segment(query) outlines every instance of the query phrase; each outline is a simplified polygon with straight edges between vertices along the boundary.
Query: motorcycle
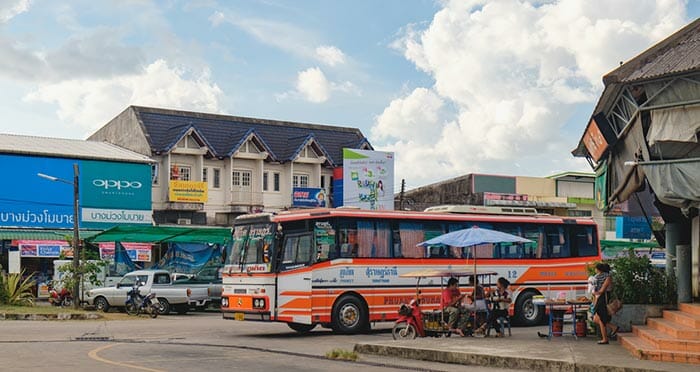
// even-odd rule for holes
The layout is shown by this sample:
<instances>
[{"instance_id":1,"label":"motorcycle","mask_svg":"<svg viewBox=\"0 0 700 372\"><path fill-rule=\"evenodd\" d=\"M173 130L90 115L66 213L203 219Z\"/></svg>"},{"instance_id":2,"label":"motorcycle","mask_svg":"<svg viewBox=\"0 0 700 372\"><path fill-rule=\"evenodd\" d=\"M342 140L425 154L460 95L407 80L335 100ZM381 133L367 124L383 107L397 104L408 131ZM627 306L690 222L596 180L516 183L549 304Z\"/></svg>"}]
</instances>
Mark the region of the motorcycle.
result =
<instances>
[{"instance_id":1,"label":"motorcycle","mask_svg":"<svg viewBox=\"0 0 700 372\"><path fill-rule=\"evenodd\" d=\"M137 283L127 292L127 300L125 304L126 312L130 315L138 315L142 313L146 313L152 318L156 318L162 310L161 305L156 299L156 294L152 292L145 296L141 296Z\"/></svg>"},{"instance_id":2,"label":"motorcycle","mask_svg":"<svg viewBox=\"0 0 700 372\"><path fill-rule=\"evenodd\" d=\"M420 283L421 279L430 278L440 278L440 294L442 291L442 283L444 278L457 277L465 277L474 276L474 271L448 270L421 270L418 271L402 274L401 277L417 278L416 291L416 297L407 304L401 304L398 311L399 318L396 320L392 330L393 339L413 339L417 337L424 337L428 336L439 337L450 337L451 333L447 323L442 306L436 308L435 304L439 302L439 297L435 298L435 294L427 297L427 307L431 308L425 311L420 308L421 290ZM475 273L480 277L490 277L496 275L496 272L484 271Z\"/></svg>"},{"instance_id":3,"label":"motorcycle","mask_svg":"<svg viewBox=\"0 0 700 372\"><path fill-rule=\"evenodd\" d=\"M71 293L65 288L61 288L60 292L54 288L52 283L49 283L49 303L55 306L68 307L73 306L73 297Z\"/></svg>"}]
</instances>

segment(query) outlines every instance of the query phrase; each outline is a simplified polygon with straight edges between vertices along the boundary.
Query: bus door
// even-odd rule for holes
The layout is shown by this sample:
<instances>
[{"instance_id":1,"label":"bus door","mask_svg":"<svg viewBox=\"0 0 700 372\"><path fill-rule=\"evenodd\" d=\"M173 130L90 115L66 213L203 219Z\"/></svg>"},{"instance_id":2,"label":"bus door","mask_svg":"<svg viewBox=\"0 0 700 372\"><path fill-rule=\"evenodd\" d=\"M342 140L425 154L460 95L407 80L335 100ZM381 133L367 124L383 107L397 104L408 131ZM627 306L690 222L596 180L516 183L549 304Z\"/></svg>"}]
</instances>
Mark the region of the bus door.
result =
<instances>
[{"instance_id":1,"label":"bus door","mask_svg":"<svg viewBox=\"0 0 700 372\"><path fill-rule=\"evenodd\" d=\"M312 271L310 266L313 261L313 236L310 232L301 234L288 234L284 237L281 255L281 262L279 266L277 300L277 320L303 324L312 324Z\"/></svg>"}]
</instances>

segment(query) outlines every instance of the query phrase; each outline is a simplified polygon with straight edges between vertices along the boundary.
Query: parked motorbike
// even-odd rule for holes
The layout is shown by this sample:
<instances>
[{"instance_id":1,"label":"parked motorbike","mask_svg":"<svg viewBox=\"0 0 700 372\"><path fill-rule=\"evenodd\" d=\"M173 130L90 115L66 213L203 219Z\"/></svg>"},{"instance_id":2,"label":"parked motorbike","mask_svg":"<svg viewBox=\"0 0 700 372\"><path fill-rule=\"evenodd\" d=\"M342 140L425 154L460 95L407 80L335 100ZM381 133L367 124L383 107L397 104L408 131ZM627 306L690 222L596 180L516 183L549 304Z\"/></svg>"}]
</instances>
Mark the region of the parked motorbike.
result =
<instances>
[{"instance_id":1,"label":"parked motorbike","mask_svg":"<svg viewBox=\"0 0 700 372\"><path fill-rule=\"evenodd\" d=\"M152 318L156 318L161 310L162 311L160 302L156 300L156 294L152 292L145 296L140 295L138 284L135 284L127 293L127 300L125 304L126 311L130 315L138 315L142 313L148 314Z\"/></svg>"},{"instance_id":2,"label":"parked motorbike","mask_svg":"<svg viewBox=\"0 0 700 372\"><path fill-rule=\"evenodd\" d=\"M68 307L73 306L73 297L71 293L65 288L61 288L59 292L55 289L52 283L49 283L49 303L55 306Z\"/></svg>"}]
</instances>

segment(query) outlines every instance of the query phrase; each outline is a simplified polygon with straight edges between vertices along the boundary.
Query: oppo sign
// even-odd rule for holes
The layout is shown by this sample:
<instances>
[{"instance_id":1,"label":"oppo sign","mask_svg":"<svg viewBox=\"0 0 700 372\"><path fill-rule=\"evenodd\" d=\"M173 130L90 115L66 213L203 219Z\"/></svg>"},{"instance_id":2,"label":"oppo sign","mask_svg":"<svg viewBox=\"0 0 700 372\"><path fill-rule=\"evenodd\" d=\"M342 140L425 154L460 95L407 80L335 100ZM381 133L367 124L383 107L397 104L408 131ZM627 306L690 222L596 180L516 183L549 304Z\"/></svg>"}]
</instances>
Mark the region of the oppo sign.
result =
<instances>
[{"instance_id":1,"label":"oppo sign","mask_svg":"<svg viewBox=\"0 0 700 372\"><path fill-rule=\"evenodd\" d=\"M127 189L139 189L142 187L142 183L137 181L133 181L104 179L94 179L92 182L93 185L99 188L104 188L105 190L114 189L118 190Z\"/></svg>"}]
</instances>

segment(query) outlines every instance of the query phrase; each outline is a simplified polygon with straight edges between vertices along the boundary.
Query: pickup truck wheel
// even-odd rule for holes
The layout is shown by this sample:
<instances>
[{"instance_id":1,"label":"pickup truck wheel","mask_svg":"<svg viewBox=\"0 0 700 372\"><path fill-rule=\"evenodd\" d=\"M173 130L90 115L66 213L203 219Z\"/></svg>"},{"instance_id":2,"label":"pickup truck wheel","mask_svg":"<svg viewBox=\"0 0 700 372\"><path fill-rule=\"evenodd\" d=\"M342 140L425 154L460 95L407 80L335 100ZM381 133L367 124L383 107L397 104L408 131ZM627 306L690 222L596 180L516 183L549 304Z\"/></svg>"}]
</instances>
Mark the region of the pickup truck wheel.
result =
<instances>
[{"instance_id":1,"label":"pickup truck wheel","mask_svg":"<svg viewBox=\"0 0 700 372\"><path fill-rule=\"evenodd\" d=\"M158 302L160 303L159 313L162 315L166 315L170 313L171 307L167 299L163 298L158 298Z\"/></svg>"},{"instance_id":2,"label":"pickup truck wheel","mask_svg":"<svg viewBox=\"0 0 700 372\"><path fill-rule=\"evenodd\" d=\"M94 301L94 305L96 309L96 310L101 311L107 313L110 307L110 306L107 300L103 297L97 297Z\"/></svg>"}]
</instances>

